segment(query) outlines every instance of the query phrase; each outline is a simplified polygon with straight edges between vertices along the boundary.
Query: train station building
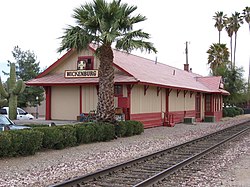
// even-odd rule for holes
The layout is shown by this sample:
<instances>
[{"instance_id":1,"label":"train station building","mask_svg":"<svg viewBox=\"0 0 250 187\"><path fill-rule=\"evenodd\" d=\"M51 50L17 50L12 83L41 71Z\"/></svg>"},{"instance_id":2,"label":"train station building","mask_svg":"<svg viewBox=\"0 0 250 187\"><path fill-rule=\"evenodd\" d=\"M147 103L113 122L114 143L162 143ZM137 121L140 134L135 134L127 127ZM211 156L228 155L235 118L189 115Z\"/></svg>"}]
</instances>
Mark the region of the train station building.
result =
<instances>
[{"instance_id":1,"label":"train station building","mask_svg":"<svg viewBox=\"0 0 250 187\"><path fill-rule=\"evenodd\" d=\"M222 77L216 76L202 76L194 73L189 70L188 64L185 64L183 70L164 64L113 49L114 56L115 82L115 107L121 109L124 115L127 120L137 120L142 122L145 128L165 125L172 126L176 123L183 122L184 120L203 121L219 121L222 117L223 96L229 94L223 87ZM25 83L29 86L40 86L44 87L46 94L46 113L45 118L48 120L76 120L81 113L88 114L91 110L96 110L98 97L98 72L99 60L94 54L96 49L94 45L90 45L89 49L79 52L72 50L69 51L35 78Z\"/></svg>"}]
</instances>

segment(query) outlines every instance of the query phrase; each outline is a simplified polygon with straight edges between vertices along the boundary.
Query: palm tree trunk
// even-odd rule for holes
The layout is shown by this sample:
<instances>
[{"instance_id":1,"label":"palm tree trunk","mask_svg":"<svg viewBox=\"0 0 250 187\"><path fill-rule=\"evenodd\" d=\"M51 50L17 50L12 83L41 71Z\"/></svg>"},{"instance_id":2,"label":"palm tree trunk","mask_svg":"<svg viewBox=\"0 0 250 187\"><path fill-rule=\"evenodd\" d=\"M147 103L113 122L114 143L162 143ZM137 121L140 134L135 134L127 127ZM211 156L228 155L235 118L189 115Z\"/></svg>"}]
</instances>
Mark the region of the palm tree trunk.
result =
<instances>
[{"instance_id":1,"label":"palm tree trunk","mask_svg":"<svg viewBox=\"0 0 250 187\"><path fill-rule=\"evenodd\" d=\"M115 112L114 105L114 78L113 57L113 52L111 46L112 45L107 45L103 44L100 48L100 56L99 77L99 91L98 95L97 112L97 119L98 121L109 122L114 122L115 120L115 115L114 110Z\"/></svg>"},{"instance_id":2,"label":"palm tree trunk","mask_svg":"<svg viewBox=\"0 0 250 187\"><path fill-rule=\"evenodd\" d=\"M233 69L233 65L232 56L232 35L230 38L230 50L231 64L231 69Z\"/></svg>"},{"instance_id":3,"label":"palm tree trunk","mask_svg":"<svg viewBox=\"0 0 250 187\"><path fill-rule=\"evenodd\" d=\"M219 31L219 45L220 43L221 35L221 31Z\"/></svg>"},{"instance_id":4,"label":"palm tree trunk","mask_svg":"<svg viewBox=\"0 0 250 187\"><path fill-rule=\"evenodd\" d=\"M236 47L237 35L237 31L235 34L235 39L234 52L234 59L233 66L235 69L235 61L236 51Z\"/></svg>"}]
</instances>

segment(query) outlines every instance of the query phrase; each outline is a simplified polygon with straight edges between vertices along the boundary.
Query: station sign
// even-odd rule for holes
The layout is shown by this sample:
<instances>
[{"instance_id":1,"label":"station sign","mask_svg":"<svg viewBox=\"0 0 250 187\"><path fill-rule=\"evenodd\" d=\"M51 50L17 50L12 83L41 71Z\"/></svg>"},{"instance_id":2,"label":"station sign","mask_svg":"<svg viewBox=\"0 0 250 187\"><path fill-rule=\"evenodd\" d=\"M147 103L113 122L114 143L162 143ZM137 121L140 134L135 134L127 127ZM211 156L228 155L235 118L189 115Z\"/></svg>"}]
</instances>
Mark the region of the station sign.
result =
<instances>
[{"instance_id":1,"label":"station sign","mask_svg":"<svg viewBox=\"0 0 250 187\"><path fill-rule=\"evenodd\" d=\"M98 70L65 70L64 77L67 78L97 78L98 76Z\"/></svg>"}]
</instances>

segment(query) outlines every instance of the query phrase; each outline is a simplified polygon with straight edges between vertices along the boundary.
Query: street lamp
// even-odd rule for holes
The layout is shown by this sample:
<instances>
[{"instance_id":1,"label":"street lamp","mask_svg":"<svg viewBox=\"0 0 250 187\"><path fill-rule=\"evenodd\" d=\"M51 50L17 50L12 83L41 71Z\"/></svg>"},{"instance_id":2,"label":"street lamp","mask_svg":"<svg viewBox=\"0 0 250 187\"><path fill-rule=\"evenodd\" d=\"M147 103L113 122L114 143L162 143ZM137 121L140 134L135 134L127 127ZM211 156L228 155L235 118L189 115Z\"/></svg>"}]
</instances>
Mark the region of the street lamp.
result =
<instances>
[{"instance_id":1,"label":"street lamp","mask_svg":"<svg viewBox=\"0 0 250 187\"><path fill-rule=\"evenodd\" d=\"M36 97L36 119L38 119L38 101L39 97L37 95Z\"/></svg>"}]
</instances>

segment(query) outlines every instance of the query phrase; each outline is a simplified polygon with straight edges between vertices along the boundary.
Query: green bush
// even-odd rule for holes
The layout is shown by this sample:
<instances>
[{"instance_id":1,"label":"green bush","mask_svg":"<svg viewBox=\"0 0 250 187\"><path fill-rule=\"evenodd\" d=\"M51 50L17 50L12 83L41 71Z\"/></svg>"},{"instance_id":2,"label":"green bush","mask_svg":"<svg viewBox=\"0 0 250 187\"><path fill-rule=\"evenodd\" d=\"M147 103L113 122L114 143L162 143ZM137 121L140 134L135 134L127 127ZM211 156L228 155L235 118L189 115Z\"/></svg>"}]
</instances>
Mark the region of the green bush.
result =
<instances>
[{"instance_id":1,"label":"green bush","mask_svg":"<svg viewBox=\"0 0 250 187\"><path fill-rule=\"evenodd\" d=\"M118 137L124 137L126 133L127 129L126 127L126 123L122 121L118 123L115 125L115 132Z\"/></svg>"},{"instance_id":2,"label":"green bush","mask_svg":"<svg viewBox=\"0 0 250 187\"><path fill-rule=\"evenodd\" d=\"M77 125L75 126L76 130L76 134L77 142L78 144L87 143L93 142L94 140L95 133L92 127L92 126L81 124L82 125Z\"/></svg>"},{"instance_id":3,"label":"green bush","mask_svg":"<svg viewBox=\"0 0 250 187\"><path fill-rule=\"evenodd\" d=\"M0 157L2 157L9 156L11 145L11 137L9 133L5 133L8 131L3 131L5 132L0 132Z\"/></svg>"},{"instance_id":4,"label":"green bush","mask_svg":"<svg viewBox=\"0 0 250 187\"><path fill-rule=\"evenodd\" d=\"M116 127L116 135L120 137L126 137L134 135L138 135L142 133L144 130L143 124L141 122L137 121L133 121L127 120L129 121L123 121L119 122L117 126Z\"/></svg>"},{"instance_id":5,"label":"green bush","mask_svg":"<svg viewBox=\"0 0 250 187\"><path fill-rule=\"evenodd\" d=\"M236 112L237 110L237 115L241 115L244 114L244 110L243 109L239 107L235 107Z\"/></svg>"},{"instance_id":6,"label":"green bush","mask_svg":"<svg viewBox=\"0 0 250 187\"><path fill-rule=\"evenodd\" d=\"M138 135L142 133L143 131L144 133L144 127L142 123L138 121L132 121L132 123L134 127L134 135Z\"/></svg>"},{"instance_id":7,"label":"green bush","mask_svg":"<svg viewBox=\"0 0 250 187\"><path fill-rule=\"evenodd\" d=\"M115 135L115 128L113 124L105 123L103 122L102 124L101 122L99 123L94 124L95 130L96 141L108 141L114 139Z\"/></svg>"},{"instance_id":8,"label":"green bush","mask_svg":"<svg viewBox=\"0 0 250 187\"><path fill-rule=\"evenodd\" d=\"M223 117L235 117L235 116L244 114L244 110L242 108L238 107L226 107L224 108L223 109Z\"/></svg>"},{"instance_id":9,"label":"green bush","mask_svg":"<svg viewBox=\"0 0 250 187\"><path fill-rule=\"evenodd\" d=\"M107 123L88 123L86 124L81 124L75 125L76 131L77 142L80 144L82 143L86 143L102 141L108 141L114 139L115 135L115 130L114 125Z\"/></svg>"},{"instance_id":10,"label":"green bush","mask_svg":"<svg viewBox=\"0 0 250 187\"><path fill-rule=\"evenodd\" d=\"M57 128L61 131L63 136L62 137L62 141L63 147L68 147L75 146L77 143L76 133L75 128L71 125L66 125L62 126L50 127L51 128Z\"/></svg>"},{"instance_id":11,"label":"green bush","mask_svg":"<svg viewBox=\"0 0 250 187\"><path fill-rule=\"evenodd\" d=\"M49 127L49 125L47 124L25 124L25 126L28 126L32 128L39 127Z\"/></svg>"},{"instance_id":12,"label":"green bush","mask_svg":"<svg viewBox=\"0 0 250 187\"><path fill-rule=\"evenodd\" d=\"M28 155L32 155L36 153L36 151L40 149L42 144L42 140L43 134L40 132L35 131L30 129L26 130L22 130L18 130L1 132L0 134L1 140L0 146L1 150L0 152L0 156L15 156L24 155L24 156ZM7 145L2 145L5 143Z\"/></svg>"},{"instance_id":13,"label":"green bush","mask_svg":"<svg viewBox=\"0 0 250 187\"><path fill-rule=\"evenodd\" d=\"M42 147L46 149L62 149L63 147L63 142L62 144L63 139L63 135L62 131L58 128L54 127L38 127L33 130L39 131L43 133Z\"/></svg>"}]
</instances>

